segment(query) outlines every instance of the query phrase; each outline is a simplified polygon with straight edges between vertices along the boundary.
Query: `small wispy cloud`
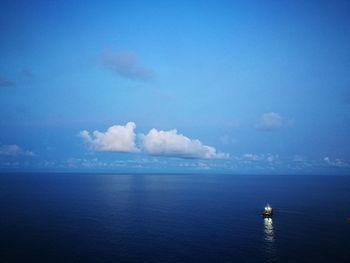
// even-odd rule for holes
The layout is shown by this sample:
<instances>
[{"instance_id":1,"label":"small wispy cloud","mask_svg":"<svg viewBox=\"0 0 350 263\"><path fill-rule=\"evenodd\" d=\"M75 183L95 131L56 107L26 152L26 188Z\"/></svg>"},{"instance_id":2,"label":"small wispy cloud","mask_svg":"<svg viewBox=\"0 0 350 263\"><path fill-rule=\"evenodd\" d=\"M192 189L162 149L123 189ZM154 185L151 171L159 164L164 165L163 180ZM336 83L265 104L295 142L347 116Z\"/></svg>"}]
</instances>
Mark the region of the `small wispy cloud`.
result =
<instances>
[{"instance_id":1,"label":"small wispy cloud","mask_svg":"<svg viewBox=\"0 0 350 263\"><path fill-rule=\"evenodd\" d=\"M292 161L295 162L299 163L304 162L305 162L305 158L302 156L297 154L293 156Z\"/></svg>"},{"instance_id":2,"label":"small wispy cloud","mask_svg":"<svg viewBox=\"0 0 350 263\"><path fill-rule=\"evenodd\" d=\"M29 78L30 79L34 77L34 75L32 71L26 68L23 68L21 71L21 75L26 78Z\"/></svg>"},{"instance_id":3,"label":"small wispy cloud","mask_svg":"<svg viewBox=\"0 0 350 263\"><path fill-rule=\"evenodd\" d=\"M35 153L31 151L25 150L24 150L19 146L15 144L10 144L12 145L0 145L0 155L5 156L17 157L18 156L35 156Z\"/></svg>"},{"instance_id":4,"label":"small wispy cloud","mask_svg":"<svg viewBox=\"0 0 350 263\"><path fill-rule=\"evenodd\" d=\"M101 161L96 158L91 159L79 158L69 158L64 165L70 168L104 168L110 166L110 163Z\"/></svg>"},{"instance_id":5,"label":"small wispy cloud","mask_svg":"<svg viewBox=\"0 0 350 263\"><path fill-rule=\"evenodd\" d=\"M134 52L113 52L107 49L104 49L101 54L102 61L104 65L120 76L124 78L141 81L148 82L154 80L155 76L155 72L151 69L140 65L139 60L137 56Z\"/></svg>"},{"instance_id":6,"label":"small wispy cloud","mask_svg":"<svg viewBox=\"0 0 350 263\"><path fill-rule=\"evenodd\" d=\"M326 164L330 166L341 167L348 167L349 165L349 164L342 161L343 160L338 159L330 160L332 159L328 157L324 157L323 160Z\"/></svg>"},{"instance_id":7,"label":"small wispy cloud","mask_svg":"<svg viewBox=\"0 0 350 263\"><path fill-rule=\"evenodd\" d=\"M226 134L224 135L223 135L219 138L220 142L224 145L228 145L236 143L236 139L235 139L230 136Z\"/></svg>"},{"instance_id":8,"label":"small wispy cloud","mask_svg":"<svg viewBox=\"0 0 350 263\"><path fill-rule=\"evenodd\" d=\"M259 130L268 131L270 131L278 129L287 125L290 121L288 121L279 114L281 113L273 112L263 113L255 127Z\"/></svg>"},{"instance_id":9,"label":"small wispy cloud","mask_svg":"<svg viewBox=\"0 0 350 263\"><path fill-rule=\"evenodd\" d=\"M246 161L261 161L265 159L264 155L253 154L251 153L245 153L247 154L243 154L243 157L242 155L241 160Z\"/></svg>"},{"instance_id":10,"label":"small wispy cloud","mask_svg":"<svg viewBox=\"0 0 350 263\"><path fill-rule=\"evenodd\" d=\"M236 158L237 160L245 162L261 162L272 163L276 162L279 158L279 155L277 154L261 154L247 153L245 154L244 154L240 157Z\"/></svg>"},{"instance_id":11,"label":"small wispy cloud","mask_svg":"<svg viewBox=\"0 0 350 263\"><path fill-rule=\"evenodd\" d=\"M15 81L14 81L2 76L0 76L0 88L4 88L13 87L16 85Z\"/></svg>"}]
</instances>

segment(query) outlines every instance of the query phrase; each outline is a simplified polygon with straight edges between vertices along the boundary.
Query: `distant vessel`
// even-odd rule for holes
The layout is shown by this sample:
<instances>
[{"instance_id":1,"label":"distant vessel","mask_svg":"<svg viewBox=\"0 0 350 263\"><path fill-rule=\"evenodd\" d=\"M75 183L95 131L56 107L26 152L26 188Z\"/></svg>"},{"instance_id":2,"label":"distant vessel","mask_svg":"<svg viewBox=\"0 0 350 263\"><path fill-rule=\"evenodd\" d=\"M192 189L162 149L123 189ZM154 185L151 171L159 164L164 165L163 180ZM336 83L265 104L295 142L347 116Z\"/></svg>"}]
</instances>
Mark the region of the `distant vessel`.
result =
<instances>
[{"instance_id":1,"label":"distant vessel","mask_svg":"<svg viewBox=\"0 0 350 263\"><path fill-rule=\"evenodd\" d=\"M262 211L262 215L264 218L268 218L272 217L273 213L273 209L272 208L268 203L265 207L263 213Z\"/></svg>"}]
</instances>

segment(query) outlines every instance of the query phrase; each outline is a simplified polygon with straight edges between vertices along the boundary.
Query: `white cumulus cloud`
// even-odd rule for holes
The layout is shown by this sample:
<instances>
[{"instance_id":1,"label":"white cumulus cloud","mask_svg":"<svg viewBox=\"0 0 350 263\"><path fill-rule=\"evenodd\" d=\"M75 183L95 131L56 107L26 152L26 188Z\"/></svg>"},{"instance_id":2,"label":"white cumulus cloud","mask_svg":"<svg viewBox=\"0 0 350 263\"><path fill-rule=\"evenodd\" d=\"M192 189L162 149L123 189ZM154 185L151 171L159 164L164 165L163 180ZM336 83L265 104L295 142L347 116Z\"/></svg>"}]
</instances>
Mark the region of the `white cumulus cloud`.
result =
<instances>
[{"instance_id":1,"label":"white cumulus cloud","mask_svg":"<svg viewBox=\"0 0 350 263\"><path fill-rule=\"evenodd\" d=\"M126 152L135 152L139 151L135 144L135 134L134 130L136 126L134 122L128 122L125 126L119 125L115 125L108 128L106 132L94 131L91 136L89 132L85 130L81 131L79 135L90 148L90 149L98 151Z\"/></svg>"},{"instance_id":2,"label":"white cumulus cloud","mask_svg":"<svg viewBox=\"0 0 350 263\"><path fill-rule=\"evenodd\" d=\"M143 150L147 153L153 155L162 155L189 158L217 159L224 159L229 157L229 155L223 153L217 152L215 148L210 146L205 145L200 141L195 139L191 139L179 133L175 130L164 131L155 129L151 129L147 135L142 135Z\"/></svg>"},{"instance_id":3,"label":"white cumulus cloud","mask_svg":"<svg viewBox=\"0 0 350 263\"><path fill-rule=\"evenodd\" d=\"M136 127L135 122L128 122L125 126L119 125L115 125L108 128L106 132L95 131L91 134L85 130L81 131L79 135L84 141L87 146L92 150L99 151L122 152L138 152L142 151L147 154L152 155L156 155L171 156L185 158L214 159L225 159L229 158L229 154L219 152L213 147L205 145L200 141L195 139L191 139L179 133L175 130L164 131L155 129L151 129L146 135L142 134L139 134L139 148L136 144L136 135L134 131Z\"/></svg>"}]
</instances>

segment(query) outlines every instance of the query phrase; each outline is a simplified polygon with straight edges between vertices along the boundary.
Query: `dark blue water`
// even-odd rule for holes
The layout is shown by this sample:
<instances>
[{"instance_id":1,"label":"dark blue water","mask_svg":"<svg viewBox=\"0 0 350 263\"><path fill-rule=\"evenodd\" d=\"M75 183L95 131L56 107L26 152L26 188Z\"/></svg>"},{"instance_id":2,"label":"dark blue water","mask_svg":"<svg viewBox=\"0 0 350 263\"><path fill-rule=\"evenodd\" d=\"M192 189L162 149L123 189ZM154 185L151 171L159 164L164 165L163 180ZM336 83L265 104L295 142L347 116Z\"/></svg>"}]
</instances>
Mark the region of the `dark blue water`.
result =
<instances>
[{"instance_id":1,"label":"dark blue water","mask_svg":"<svg viewBox=\"0 0 350 263\"><path fill-rule=\"evenodd\" d=\"M227 175L116 175L89 174L0 174L0 262L350 262L350 226L346 220L350 215L350 176L249 176ZM261 210L267 201L277 210L272 220L264 219L260 216Z\"/></svg>"}]
</instances>

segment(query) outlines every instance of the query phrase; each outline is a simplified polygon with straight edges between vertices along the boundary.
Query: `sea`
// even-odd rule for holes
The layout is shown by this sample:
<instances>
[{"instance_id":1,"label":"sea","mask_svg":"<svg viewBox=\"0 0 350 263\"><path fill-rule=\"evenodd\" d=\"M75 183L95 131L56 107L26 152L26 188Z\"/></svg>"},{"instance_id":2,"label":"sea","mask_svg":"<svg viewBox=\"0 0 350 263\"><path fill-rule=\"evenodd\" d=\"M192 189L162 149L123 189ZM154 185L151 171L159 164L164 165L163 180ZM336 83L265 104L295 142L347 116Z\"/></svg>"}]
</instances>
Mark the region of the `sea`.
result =
<instances>
[{"instance_id":1,"label":"sea","mask_svg":"<svg viewBox=\"0 0 350 263\"><path fill-rule=\"evenodd\" d=\"M0 175L0 262L147 262L199 262L332 262L350 262L350 180L350 176L324 175L272 175L200 174L133 174L4 173ZM262 218L261 213L267 202L273 207L275 212L271 219Z\"/></svg>"}]
</instances>

